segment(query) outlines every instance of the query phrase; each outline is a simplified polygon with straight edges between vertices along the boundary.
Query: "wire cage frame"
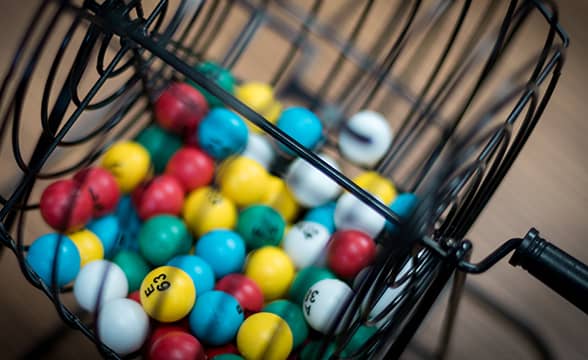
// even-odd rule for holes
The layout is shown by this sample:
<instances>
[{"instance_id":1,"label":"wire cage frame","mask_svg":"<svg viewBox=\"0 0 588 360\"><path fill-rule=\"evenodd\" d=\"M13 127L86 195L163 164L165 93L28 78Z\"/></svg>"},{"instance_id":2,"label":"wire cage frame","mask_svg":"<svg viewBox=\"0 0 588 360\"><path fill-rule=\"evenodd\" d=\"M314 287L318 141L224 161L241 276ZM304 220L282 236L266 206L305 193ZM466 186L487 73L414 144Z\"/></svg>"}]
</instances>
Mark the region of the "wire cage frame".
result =
<instances>
[{"instance_id":1,"label":"wire cage frame","mask_svg":"<svg viewBox=\"0 0 588 360\"><path fill-rule=\"evenodd\" d=\"M48 180L60 178L91 164L117 139L130 137L154 119L151 110L158 95L171 81L190 79L261 129L267 136L289 148L401 230L395 234L384 232L376 238L380 248L377 258L338 317L345 330L335 336L335 328L322 338L322 353L332 340L337 345L331 357L338 358L360 325L386 322L360 349L345 358L397 358L401 355L441 291L455 274L438 356L445 355L465 273L483 272L515 248L523 240L513 239L475 265L469 262L473 244L464 238L509 170L542 115L558 82L569 38L559 24L557 9L553 1L543 0L473 2L469 0L345 1L334 7L326 1L254 0L219 1L156 0L43 0L37 6L6 69L0 90L0 155L13 165L0 193L0 238L4 247L14 253L27 280L50 298L64 322L82 331L106 358L120 358L100 341L91 322L84 322L62 300L72 289L47 286L24 259L33 235L26 226L38 215L39 191ZM304 105L319 114L327 130L322 150L337 153L337 135L350 115L362 109L376 109L389 117L397 130L395 138L385 157L370 169L347 164L341 172L304 147L225 90L193 66L210 58L237 74L238 82L248 78L239 66L252 57L266 68L263 75L282 100ZM353 182L349 173L372 169L392 180L400 190L417 194L420 202L412 217L404 221L382 202ZM398 297L374 318L369 312L387 289L402 287ZM276 42L276 54L255 54L257 39L264 36ZM541 23L545 33L529 35L530 22ZM38 78L45 85L41 90L30 86ZM410 261L413 269L404 274L400 271ZM282 167L274 169L274 174L283 175ZM32 108L33 119L23 115Z\"/></svg>"}]
</instances>

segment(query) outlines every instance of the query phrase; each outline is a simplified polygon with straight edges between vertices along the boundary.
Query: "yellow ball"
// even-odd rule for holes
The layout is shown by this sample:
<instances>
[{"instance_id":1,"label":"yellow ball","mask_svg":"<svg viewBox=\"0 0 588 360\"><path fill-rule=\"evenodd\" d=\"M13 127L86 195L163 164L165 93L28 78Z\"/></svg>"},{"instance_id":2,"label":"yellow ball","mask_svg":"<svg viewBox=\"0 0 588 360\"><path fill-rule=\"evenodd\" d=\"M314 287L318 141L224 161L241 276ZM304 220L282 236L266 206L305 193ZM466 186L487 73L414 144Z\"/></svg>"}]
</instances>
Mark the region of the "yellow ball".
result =
<instances>
[{"instance_id":1,"label":"yellow ball","mask_svg":"<svg viewBox=\"0 0 588 360\"><path fill-rule=\"evenodd\" d=\"M287 359L292 349L293 343L293 336L291 330L285 320L272 313L264 312L260 312L250 316L244 321L239 329L237 336L237 347L242 356L247 360L280 360Z\"/></svg>"},{"instance_id":2,"label":"yellow ball","mask_svg":"<svg viewBox=\"0 0 588 360\"><path fill-rule=\"evenodd\" d=\"M241 156L227 159L220 167L218 171L217 179L221 193L232 200L238 206L243 207L259 203L268 187L269 175L265 168L255 160Z\"/></svg>"},{"instance_id":3,"label":"yellow ball","mask_svg":"<svg viewBox=\"0 0 588 360\"><path fill-rule=\"evenodd\" d=\"M237 88L235 92L236 97L270 122L275 124L282 110L282 104L275 99L273 88L269 85L256 82L251 82L242 85ZM258 133L262 131L257 126L253 125L250 121L246 121L246 122L251 130Z\"/></svg>"},{"instance_id":4,"label":"yellow ball","mask_svg":"<svg viewBox=\"0 0 588 360\"><path fill-rule=\"evenodd\" d=\"M151 162L149 153L143 146L138 143L130 141L117 142L107 150L103 157L101 166L113 174L122 192L129 193L138 185L150 175L151 169Z\"/></svg>"},{"instance_id":5,"label":"yellow ball","mask_svg":"<svg viewBox=\"0 0 588 360\"><path fill-rule=\"evenodd\" d=\"M88 263L95 260L99 260L104 258L104 248L102 243L98 237L92 232L86 229L84 229L67 235L73 241L77 248L80 254L81 262L82 267Z\"/></svg>"},{"instance_id":6,"label":"yellow ball","mask_svg":"<svg viewBox=\"0 0 588 360\"><path fill-rule=\"evenodd\" d=\"M251 253L248 258L245 268L245 275L252 279L261 289L266 301L274 300L285 295L288 291L295 274L295 268L293 262L284 251L280 248L272 246L265 246Z\"/></svg>"},{"instance_id":7,"label":"yellow ball","mask_svg":"<svg viewBox=\"0 0 588 360\"><path fill-rule=\"evenodd\" d=\"M383 203L390 204L396 196L397 192L393 183L376 172L372 171L368 171L359 175L353 180L357 185L365 190L371 194L379 198Z\"/></svg>"},{"instance_id":8,"label":"yellow ball","mask_svg":"<svg viewBox=\"0 0 588 360\"><path fill-rule=\"evenodd\" d=\"M299 210L299 206L291 192L284 181L281 178L270 175L268 180L266 189L261 198L260 203L271 207L281 214L285 221L290 222L295 218Z\"/></svg>"},{"instance_id":9,"label":"yellow ball","mask_svg":"<svg viewBox=\"0 0 588 360\"><path fill-rule=\"evenodd\" d=\"M183 209L183 217L189 228L196 236L201 236L210 231L216 229L231 229L235 227L237 216L237 210L233 202L228 198L217 191L210 187L202 187L190 193L186 198Z\"/></svg>"},{"instance_id":10,"label":"yellow ball","mask_svg":"<svg viewBox=\"0 0 588 360\"><path fill-rule=\"evenodd\" d=\"M193 281L187 273L177 267L169 266L161 266L149 272L142 282L140 289L140 297L141 303L146 313L154 319L163 322L172 322L177 321L185 317L191 310L195 302L196 296L196 290Z\"/></svg>"}]
</instances>

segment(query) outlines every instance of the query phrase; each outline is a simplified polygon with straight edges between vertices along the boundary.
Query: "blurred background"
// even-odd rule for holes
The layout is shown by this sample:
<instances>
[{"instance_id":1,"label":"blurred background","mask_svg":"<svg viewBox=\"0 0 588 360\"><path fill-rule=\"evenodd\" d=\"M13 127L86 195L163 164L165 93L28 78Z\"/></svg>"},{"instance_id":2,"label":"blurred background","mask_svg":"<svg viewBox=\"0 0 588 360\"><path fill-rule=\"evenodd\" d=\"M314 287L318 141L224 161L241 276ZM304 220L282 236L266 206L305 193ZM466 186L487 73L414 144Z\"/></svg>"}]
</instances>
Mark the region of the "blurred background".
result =
<instances>
[{"instance_id":1,"label":"blurred background","mask_svg":"<svg viewBox=\"0 0 588 360\"><path fill-rule=\"evenodd\" d=\"M588 262L588 248L585 243L588 226L588 140L587 102L588 72L585 60L588 56L588 25L585 18L588 13L588 1L559 0L560 20L571 39L561 80L545 113L519 158L467 237L475 243L473 261L477 260L509 238L523 236L532 225L538 228L543 236L584 262ZM5 252L0 260L0 272L3 276L0 295L0 347L4 359L28 358L61 359L98 358L94 346L79 333L62 326L53 306L44 296L25 281L12 254ZM588 359L588 317L520 269L514 269L505 260L486 273L472 276L467 280L543 336L558 359ZM466 292L459 311L449 357L456 359L474 358L481 359L534 359L538 356L524 339L496 313L481 305L470 293ZM0 14L0 71L4 72L20 35L38 1L32 0L14 1L0 0L2 7ZM436 346L446 297L441 298L417 334L414 346L405 353L406 359L419 358L418 348L432 349ZM254 75L260 66L255 59L240 64L238 71ZM0 164L4 179L11 177L13 164L4 158ZM272 48L272 38L255 46ZM38 353L43 343L48 351ZM66 303L74 303L66 297Z\"/></svg>"}]
</instances>

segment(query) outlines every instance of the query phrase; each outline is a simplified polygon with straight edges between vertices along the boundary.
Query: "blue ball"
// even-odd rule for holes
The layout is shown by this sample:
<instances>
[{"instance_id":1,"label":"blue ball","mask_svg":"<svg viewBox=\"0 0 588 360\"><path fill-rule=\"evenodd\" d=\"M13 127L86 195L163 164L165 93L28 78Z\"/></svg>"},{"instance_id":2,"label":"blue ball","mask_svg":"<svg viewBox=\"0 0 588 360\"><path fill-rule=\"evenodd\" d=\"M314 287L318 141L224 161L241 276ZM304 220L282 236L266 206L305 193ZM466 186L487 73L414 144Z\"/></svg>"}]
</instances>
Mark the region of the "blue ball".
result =
<instances>
[{"instance_id":1,"label":"blue ball","mask_svg":"<svg viewBox=\"0 0 588 360\"><path fill-rule=\"evenodd\" d=\"M138 236L142 225L141 221L135 209L130 196L126 195L121 198L114 215L118 218L119 224L120 240L114 250L130 250L138 252L139 250Z\"/></svg>"},{"instance_id":2,"label":"blue ball","mask_svg":"<svg viewBox=\"0 0 588 360\"><path fill-rule=\"evenodd\" d=\"M324 225L328 229L331 234L335 232L334 211L335 213L336 202L331 202L312 209L308 211L304 217L304 221L310 221L318 223Z\"/></svg>"},{"instance_id":3,"label":"blue ball","mask_svg":"<svg viewBox=\"0 0 588 360\"><path fill-rule=\"evenodd\" d=\"M322 138L323 127L321 121L314 113L307 109L300 107L290 107L282 112L277 122L277 127L292 137L305 147L309 149L313 149L318 145ZM280 148L289 155L293 155L295 153L280 143Z\"/></svg>"},{"instance_id":4,"label":"blue ball","mask_svg":"<svg viewBox=\"0 0 588 360\"><path fill-rule=\"evenodd\" d=\"M202 149L216 160L222 160L228 157L242 152L246 148L249 132L246 124L237 114L224 108L215 108L208 113L206 117L202 120L198 128L198 143Z\"/></svg>"},{"instance_id":5,"label":"blue ball","mask_svg":"<svg viewBox=\"0 0 588 360\"><path fill-rule=\"evenodd\" d=\"M26 259L31 267L41 278L47 286L52 286L54 265L57 272L56 279L58 288L74 280L80 271L81 259L80 254L76 246L71 239L64 235L54 233L50 233L42 236L36 239L29 248Z\"/></svg>"},{"instance_id":6,"label":"blue ball","mask_svg":"<svg viewBox=\"0 0 588 360\"><path fill-rule=\"evenodd\" d=\"M195 254L205 260L211 267L217 279L223 277L228 274L233 273L240 272L244 264L246 253L245 243L241 236L236 232L228 230L213 230L203 235L197 242L195 250Z\"/></svg>"},{"instance_id":7,"label":"blue ball","mask_svg":"<svg viewBox=\"0 0 588 360\"><path fill-rule=\"evenodd\" d=\"M207 344L217 346L223 345L232 341L235 337L244 319L243 311L237 300L233 296L221 291L214 290L197 297L196 303L189 316L189 321L191 330L197 338Z\"/></svg>"},{"instance_id":8,"label":"blue ball","mask_svg":"<svg viewBox=\"0 0 588 360\"><path fill-rule=\"evenodd\" d=\"M398 195L397 195L389 207L394 212L399 216L401 220L405 221L410 217L416 208L418 203L418 199L416 195L412 193L403 193ZM388 229L392 234L396 234L399 230L398 226L389 222L387 224Z\"/></svg>"},{"instance_id":9,"label":"blue ball","mask_svg":"<svg viewBox=\"0 0 588 360\"><path fill-rule=\"evenodd\" d=\"M200 257L192 255L180 255L171 259L167 264L167 265L179 268L187 273L193 281L193 282L196 289L197 297L213 289L215 284L214 272L208 263Z\"/></svg>"},{"instance_id":10,"label":"blue ball","mask_svg":"<svg viewBox=\"0 0 588 360\"><path fill-rule=\"evenodd\" d=\"M116 216L111 214L94 220L87 225L87 229L91 231L99 237L104 249L104 257L108 259L114 255L114 251L119 243L120 239L120 230L119 221Z\"/></svg>"}]
</instances>

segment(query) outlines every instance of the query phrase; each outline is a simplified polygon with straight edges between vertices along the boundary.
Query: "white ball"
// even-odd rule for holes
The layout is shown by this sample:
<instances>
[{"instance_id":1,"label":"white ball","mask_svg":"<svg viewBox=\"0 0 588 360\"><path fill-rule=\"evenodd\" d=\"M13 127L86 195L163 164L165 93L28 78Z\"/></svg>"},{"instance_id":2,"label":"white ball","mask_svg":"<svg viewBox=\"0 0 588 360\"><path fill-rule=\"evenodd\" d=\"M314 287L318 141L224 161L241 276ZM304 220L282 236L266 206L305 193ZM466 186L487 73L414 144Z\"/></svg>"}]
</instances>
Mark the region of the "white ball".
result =
<instances>
[{"instance_id":1,"label":"white ball","mask_svg":"<svg viewBox=\"0 0 588 360\"><path fill-rule=\"evenodd\" d=\"M119 298L111 301L104 305L99 312L97 322L97 329L100 340L106 345L120 355L125 355L139 350L145 341L149 333L149 319L140 304L132 300L124 298Z\"/></svg>"},{"instance_id":2,"label":"white ball","mask_svg":"<svg viewBox=\"0 0 588 360\"><path fill-rule=\"evenodd\" d=\"M374 166L385 154L393 140L393 136L391 128L387 120L380 114L376 112L368 110L364 110L357 113L350 118L340 132L338 142L340 151L344 157L359 165L368 166Z\"/></svg>"},{"instance_id":3,"label":"white ball","mask_svg":"<svg viewBox=\"0 0 588 360\"><path fill-rule=\"evenodd\" d=\"M110 301L116 299L126 297L128 292L128 282L123 271L118 265L106 260L96 260L85 265L80 271L74 283L74 295L78 303L84 310L92 312L96 311L97 306L102 307Z\"/></svg>"},{"instance_id":4,"label":"white ball","mask_svg":"<svg viewBox=\"0 0 588 360\"><path fill-rule=\"evenodd\" d=\"M270 168L275 158L275 153L271 143L266 136L250 132L246 148L241 155L252 159L256 161L263 166L266 170Z\"/></svg>"},{"instance_id":5,"label":"white ball","mask_svg":"<svg viewBox=\"0 0 588 360\"><path fill-rule=\"evenodd\" d=\"M322 259L326 259L326 250L330 235L328 229L323 225L316 222L308 221L301 221L296 224L289 230L282 243L282 247L292 260L298 270L307 267L318 264Z\"/></svg>"},{"instance_id":6,"label":"white ball","mask_svg":"<svg viewBox=\"0 0 588 360\"><path fill-rule=\"evenodd\" d=\"M289 187L299 204L306 207L316 207L324 204L335 198L340 192L340 187L334 181L314 167L302 158L297 158L290 166L285 178ZM340 170L335 160L325 154L321 154L319 157L337 170Z\"/></svg>"},{"instance_id":7,"label":"white ball","mask_svg":"<svg viewBox=\"0 0 588 360\"><path fill-rule=\"evenodd\" d=\"M314 329L324 334L328 332L331 327L337 319L339 312L351 298L353 291L345 282L337 279L324 279L314 284L307 292L303 304L303 313L308 324ZM336 334L343 330L341 326L334 330Z\"/></svg>"},{"instance_id":8,"label":"white ball","mask_svg":"<svg viewBox=\"0 0 588 360\"><path fill-rule=\"evenodd\" d=\"M345 193L337 201L334 214L334 222L337 230L346 230L350 229L362 231L374 239L382 230L386 223L386 219L368 205L350 193Z\"/></svg>"},{"instance_id":9,"label":"white ball","mask_svg":"<svg viewBox=\"0 0 588 360\"><path fill-rule=\"evenodd\" d=\"M410 278L396 288L388 287L373 307L369 313L368 319L371 320L380 315L386 308L390 304L404 291L410 282ZM353 283L353 288L357 290L367 274L367 272L371 267L368 267L361 270L356 277ZM411 258L404 266L397 277L399 279L407 274L413 267L413 262ZM377 328L385 325L389 318L396 312L393 310L376 323ZM364 310L367 306L367 298L369 298L374 289L372 284L372 286L367 293L366 300L362 305Z\"/></svg>"}]
</instances>

